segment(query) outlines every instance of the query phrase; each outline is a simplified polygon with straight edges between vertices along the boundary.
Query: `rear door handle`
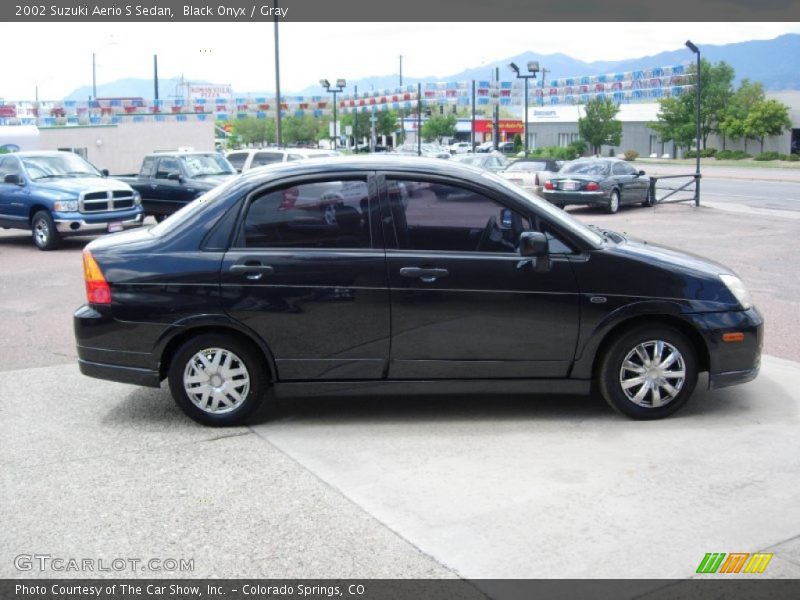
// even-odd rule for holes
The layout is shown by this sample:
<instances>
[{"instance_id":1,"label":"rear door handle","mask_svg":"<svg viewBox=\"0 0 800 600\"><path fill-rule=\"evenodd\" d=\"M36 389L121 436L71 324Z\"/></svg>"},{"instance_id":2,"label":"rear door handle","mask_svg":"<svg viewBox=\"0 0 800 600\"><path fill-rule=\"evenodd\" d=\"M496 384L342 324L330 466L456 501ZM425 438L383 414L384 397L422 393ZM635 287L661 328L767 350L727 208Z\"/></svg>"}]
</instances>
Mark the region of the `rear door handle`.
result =
<instances>
[{"instance_id":1,"label":"rear door handle","mask_svg":"<svg viewBox=\"0 0 800 600\"><path fill-rule=\"evenodd\" d=\"M248 262L235 264L230 267L229 271L234 274L245 274L245 277L249 280L257 280L262 278L264 274L270 274L274 273L274 268L269 265L265 265L259 262L249 261Z\"/></svg>"},{"instance_id":2,"label":"rear door handle","mask_svg":"<svg viewBox=\"0 0 800 600\"><path fill-rule=\"evenodd\" d=\"M420 279L423 283L432 283L442 277L445 277L449 275L449 270L442 268L431 268L409 267L404 267L400 269L400 275L403 277Z\"/></svg>"}]
</instances>

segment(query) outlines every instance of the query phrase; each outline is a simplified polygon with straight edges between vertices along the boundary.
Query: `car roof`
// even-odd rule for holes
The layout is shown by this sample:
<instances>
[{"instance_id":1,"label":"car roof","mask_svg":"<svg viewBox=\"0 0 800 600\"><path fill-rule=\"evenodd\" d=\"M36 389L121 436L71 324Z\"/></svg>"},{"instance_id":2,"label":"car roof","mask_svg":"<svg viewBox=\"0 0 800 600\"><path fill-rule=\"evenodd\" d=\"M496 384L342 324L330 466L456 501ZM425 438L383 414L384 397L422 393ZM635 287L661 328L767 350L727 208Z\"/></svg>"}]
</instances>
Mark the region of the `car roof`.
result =
<instances>
[{"instance_id":1,"label":"car roof","mask_svg":"<svg viewBox=\"0 0 800 600\"><path fill-rule=\"evenodd\" d=\"M73 154L80 157L81 156L76 153L68 151L39 150L38 150L29 150L25 151L20 151L8 153L0 155L0 157L5 156L53 156L69 154Z\"/></svg>"},{"instance_id":2,"label":"car roof","mask_svg":"<svg viewBox=\"0 0 800 600\"><path fill-rule=\"evenodd\" d=\"M332 161L329 157L270 164L248 171L240 176L247 181L255 182L259 180L268 181L281 177L301 176L323 173L327 170L332 172L391 171L456 177L477 182L485 182L485 170L456 161L404 155L382 153L377 156L341 156Z\"/></svg>"}]
</instances>

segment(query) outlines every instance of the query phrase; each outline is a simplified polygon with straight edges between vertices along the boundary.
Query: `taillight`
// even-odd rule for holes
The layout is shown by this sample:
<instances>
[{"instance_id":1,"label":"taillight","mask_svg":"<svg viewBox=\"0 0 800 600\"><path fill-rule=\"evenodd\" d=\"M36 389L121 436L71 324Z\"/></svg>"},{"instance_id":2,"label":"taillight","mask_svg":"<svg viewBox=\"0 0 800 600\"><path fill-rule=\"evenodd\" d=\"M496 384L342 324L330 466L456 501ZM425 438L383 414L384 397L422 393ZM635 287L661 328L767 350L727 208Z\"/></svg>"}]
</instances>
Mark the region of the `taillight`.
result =
<instances>
[{"instance_id":1,"label":"taillight","mask_svg":"<svg viewBox=\"0 0 800 600\"><path fill-rule=\"evenodd\" d=\"M587 191L595 191L599 190L599 184L596 182L590 182L586 184L585 189Z\"/></svg>"},{"instance_id":2,"label":"taillight","mask_svg":"<svg viewBox=\"0 0 800 600\"><path fill-rule=\"evenodd\" d=\"M548 180L544 182L544 188L547 190L553 190L554 188L552 181Z\"/></svg>"},{"instance_id":3,"label":"taillight","mask_svg":"<svg viewBox=\"0 0 800 600\"><path fill-rule=\"evenodd\" d=\"M84 275L87 294L87 301L91 304L111 304L111 290L99 266L89 251L85 250L83 254Z\"/></svg>"}]
</instances>

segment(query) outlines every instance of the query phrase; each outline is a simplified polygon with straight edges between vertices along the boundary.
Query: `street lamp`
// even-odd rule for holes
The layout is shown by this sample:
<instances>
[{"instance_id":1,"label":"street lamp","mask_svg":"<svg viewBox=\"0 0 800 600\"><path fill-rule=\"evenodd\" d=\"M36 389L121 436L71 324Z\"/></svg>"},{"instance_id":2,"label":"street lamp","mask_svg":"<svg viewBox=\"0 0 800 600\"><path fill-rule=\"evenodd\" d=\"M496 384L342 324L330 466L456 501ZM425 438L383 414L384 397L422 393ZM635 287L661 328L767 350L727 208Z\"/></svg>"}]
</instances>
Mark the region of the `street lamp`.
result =
<instances>
[{"instance_id":1,"label":"street lamp","mask_svg":"<svg viewBox=\"0 0 800 600\"><path fill-rule=\"evenodd\" d=\"M336 94L342 92L346 84L345 79L336 79L336 87L332 88L330 82L326 79L321 79L319 82L321 86L325 88L327 92L333 94L333 109L334 129L333 133L334 143L334 151L337 147L337 139L338 135L337 128L337 105Z\"/></svg>"},{"instance_id":2,"label":"street lamp","mask_svg":"<svg viewBox=\"0 0 800 600\"><path fill-rule=\"evenodd\" d=\"M511 70L516 73L516 77L524 80L524 113L523 117L524 123L524 146L525 156L527 156L529 143L528 138L528 79L535 79L539 69L539 63L535 61L529 61L527 64L527 69L530 74L521 74L518 66L513 61L508 65Z\"/></svg>"},{"instance_id":3,"label":"street lamp","mask_svg":"<svg viewBox=\"0 0 800 600\"><path fill-rule=\"evenodd\" d=\"M699 207L700 199L700 150L701 130L700 113L701 91L701 56L699 48L688 39L685 43L686 47L696 54L697 60L697 66L695 86L696 90L696 162L695 185L695 205Z\"/></svg>"}]
</instances>

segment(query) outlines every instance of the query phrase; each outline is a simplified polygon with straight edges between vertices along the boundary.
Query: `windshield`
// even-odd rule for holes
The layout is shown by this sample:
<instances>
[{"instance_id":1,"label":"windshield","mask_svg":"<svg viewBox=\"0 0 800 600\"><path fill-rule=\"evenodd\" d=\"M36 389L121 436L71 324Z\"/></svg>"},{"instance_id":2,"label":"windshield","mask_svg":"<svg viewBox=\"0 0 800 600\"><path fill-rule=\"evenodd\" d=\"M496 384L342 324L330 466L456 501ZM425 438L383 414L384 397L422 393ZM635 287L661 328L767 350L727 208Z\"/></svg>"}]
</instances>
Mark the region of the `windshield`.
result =
<instances>
[{"instance_id":1,"label":"windshield","mask_svg":"<svg viewBox=\"0 0 800 600\"><path fill-rule=\"evenodd\" d=\"M567 173L591 175L598 175L605 176L609 174L610 166L609 162L591 161L577 161L566 165L561 169L560 173Z\"/></svg>"},{"instance_id":2,"label":"windshield","mask_svg":"<svg viewBox=\"0 0 800 600\"><path fill-rule=\"evenodd\" d=\"M181 156L186 172L189 178L193 178L206 176L235 174L235 170L225 158L217 154L190 154Z\"/></svg>"},{"instance_id":3,"label":"windshield","mask_svg":"<svg viewBox=\"0 0 800 600\"><path fill-rule=\"evenodd\" d=\"M35 180L50 178L73 177L102 177L101 173L93 166L76 154L66 152L61 154L30 156L24 156L20 157L30 179Z\"/></svg>"},{"instance_id":4,"label":"windshield","mask_svg":"<svg viewBox=\"0 0 800 600\"><path fill-rule=\"evenodd\" d=\"M150 228L150 233L157 236L165 235L181 225L181 224L190 219L198 212L214 202L232 186L238 182L238 178L231 178L231 179L207 192L186 205L163 221Z\"/></svg>"},{"instance_id":5,"label":"windshield","mask_svg":"<svg viewBox=\"0 0 800 600\"><path fill-rule=\"evenodd\" d=\"M602 247L604 239L601 234L579 221L567 213L535 195L514 184L508 180L489 171L484 171L482 175L515 196L522 196L536 207L538 211L545 214L552 221L574 233L596 248Z\"/></svg>"},{"instance_id":6,"label":"windshield","mask_svg":"<svg viewBox=\"0 0 800 600\"><path fill-rule=\"evenodd\" d=\"M456 160L463 163L477 166L481 166L486 159L486 157L482 157L473 155L463 155L456 158Z\"/></svg>"},{"instance_id":7,"label":"windshield","mask_svg":"<svg viewBox=\"0 0 800 600\"><path fill-rule=\"evenodd\" d=\"M507 171L543 171L548 170L546 162L524 161L512 163L507 169Z\"/></svg>"}]
</instances>

